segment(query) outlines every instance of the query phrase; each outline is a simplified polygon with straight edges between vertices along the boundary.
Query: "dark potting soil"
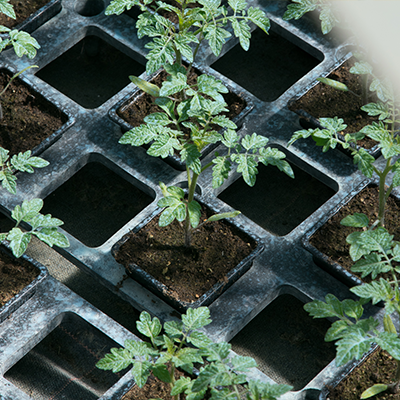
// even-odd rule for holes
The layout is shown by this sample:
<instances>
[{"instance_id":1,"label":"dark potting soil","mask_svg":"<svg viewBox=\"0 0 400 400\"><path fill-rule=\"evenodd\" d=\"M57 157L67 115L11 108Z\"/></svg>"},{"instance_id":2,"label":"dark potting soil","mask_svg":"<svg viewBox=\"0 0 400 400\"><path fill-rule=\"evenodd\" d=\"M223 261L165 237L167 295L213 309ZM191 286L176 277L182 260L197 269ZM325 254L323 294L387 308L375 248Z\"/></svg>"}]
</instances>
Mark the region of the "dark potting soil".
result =
<instances>
[{"instance_id":1,"label":"dark potting soil","mask_svg":"<svg viewBox=\"0 0 400 400\"><path fill-rule=\"evenodd\" d=\"M329 393L327 400L359 400L363 391L376 384L385 384L392 383L394 380L397 367L397 362L386 352L380 349L374 352L360 365L356 368L341 382L335 387L328 387ZM381 394L373 397L370 399L383 400L400 400L400 393L396 394L382 393Z\"/></svg>"},{"instance_id":2,"label":"dark potting soil","mask_svg":"<svg viewBox=\"0 0 400 400\"><path fill-rule=\"evenodd\" d=\"M57 130L68 120L67 116L50 103L41 95L30 88L23 82L17 78L11 84L1 98L1 104L3 111L3 118L0 122L0 146L10 151L10 155L12 155L32 149L54 133ZM0 70L0 88L4 88L9 81L12 75L4 70Z\"/></svg>"},{"instance_id":3,"label":"dark potting soil","mask_svg":"<svg viewBox=\"0 0 400 400\"><path fill-rule=\"evenodd\" d=\"M184 246L184 230L176 220L166 227L158 227L158 216L136 233L131 233L129 240L122 245L116 256L116 261L127 267L130 263L134 263L169 288L178 300L188 302L194 302L211 288L215 284L220 281L225 281L227 273L252 252L256 245L255 241L225 221L219 221L205 224L193 233L192 244L189 248ZM209 210L203 211L201 221L213 214Z\"/></svg>"},{"instance_id":4,"label":"dark potting soil","mask_svg":"<svg viewBox=\"0 0 400 400\"><path fill-rule=\"evenodd\" d=\"M153 375L150 375L148 380L146 384L143 388L140 388L136 385L131 389L123 396L121 400L142 400L155 399L172 400L175 398L170 395L171 391L171 388L169 384L161 381ZM180 370L176 370L175 378L178 379L184 375ZM180 398L183 400L187 397L184 393Z\"/></svg>"},{"instance_id":5,"label":"dark potting soil","mask_svg":"<svg viewBox=\"0 0 400 400\"><path fill-rule=\"evenodd\" d=\"M354 133L359 131L365 126L371 124L379 119L370 116L359 108L364 105L361 97L354 96L353 94L335 89L323 83L318 83L301 98L289 106L292 111L297 110L303 110L316 118L323 118L328 117L332 118L336 116L343 119L347 127L343 133ZM350 59L343 64L329 75L328 78L336 80L347 85L349 89L358 94L361 94L361 76L359 75L350 73L350 69L355 63L355 59ZM368 150L378 143L368 138L365 138L357 143ZM372 95L369 102L376 101L376 96Z\"/></svg>"},{"instance_id":6,"label":"dark potting soil","mask_svg":"<svg viewBox=\"0 0 400 400\"><path fill-rule=\"evenodd\" d=\"M336 262L351 272L351 268L354 264L349 255L349 245L346 241L346 237L351 233L361 228L357 228L347 227L340 224L340 221L347 216L356 213L364 213L372 220L377 217L378 213L379 197L378 188L375 186L367 186L351 200L348 204L343 207L319 229L310 237L310 243L320 251L328 256L332 261ZM400 201L393 196L389 196L385 216L385 228L393 235L395 240L400 240ZM370 275L363 279L368 283L370 280ZM352 273L360 277L359 273Z\"/></svg>"},{"instance_id":7,"label":"dark potting soil","mask_svg":"<svg viewBox=\"0 0 400 400\"><path fill-rule=\"evenodd\" d=\"M50 1L48 0L10 0L9 3L14 7L14 11L16 15L16 19L15 20L6 16L5 14L0 14L0 25L3 25L9 28L13 28L14 27L22 22L32 14L45 5Z\"/></svg>"},{"instance_id":8,"label":"dark potting soil","mask_svg":"<svg viewBox=\"0 0 400 400\"><path fill-rule=\"evenodd\" d=\"M144 123L144 118L148 115L155 112L162 112L162 109L155 104L154 103L155 98L144 92L138 99L127 106L125 106L117 110L118 115L132 126L135 127ZM239 114L246 106L246 102L239 96L234 93L230 92L223 95L228 106L229 112L221 113L230 119L232 119ZM160 87L162 83L166 78L167 74L163 72L150 81ZM188 82L192 84L196 83L196 77L201 73L192 70L189 75Z\"/></svg>"},{"instance_id":9,"label":"dark potting soil","mask_svg":"<svg viewBox=\"0 0 400 400\"><path fill-rule=\"evenodd\" d=\"M1 252L0 253L0 307L3 305L17 294L25 287L29 284L39 275L40 271L26 260L19 259L17 260Z\"/></svg>"}]
</instances>

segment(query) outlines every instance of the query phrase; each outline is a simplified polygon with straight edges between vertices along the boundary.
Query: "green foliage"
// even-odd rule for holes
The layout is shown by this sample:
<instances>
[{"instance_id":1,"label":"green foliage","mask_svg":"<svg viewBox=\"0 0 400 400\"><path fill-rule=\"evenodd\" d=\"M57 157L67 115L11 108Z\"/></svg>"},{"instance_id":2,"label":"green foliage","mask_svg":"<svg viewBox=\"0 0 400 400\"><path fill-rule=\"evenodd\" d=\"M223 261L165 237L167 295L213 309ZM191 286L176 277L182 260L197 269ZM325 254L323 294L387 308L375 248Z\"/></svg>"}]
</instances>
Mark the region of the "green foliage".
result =
<instances>
[{"instance_id":1,"label":"green foliage","mask_svg":"<svg viewBox=\"0 0 400 400\"><path fill-rule=\"evenodd\" d=\"M0 241L8 240L10 244L10 247L15 257L20 257L25 251L33 235L36 236L51 247L55 245L59 247L68 247L69 243L68 238L56 229L64 223L60 219L54 218L49 214L43 216L40 212L43 206L43 201L40 199L34 199L32 200L24 200L21 206L17 205L12 212L11 216L16 222L16 226L7 233L0 233ZM31 228L29 231L22 230L17 226L22 222L30 224Z\"/></svg>"},{"instance_id":2,"label":"green foliage","mask_svg":"<svg viewBox=\"0 0 400 400\"><path fill-rule=\"evenodd\" d=\"M327 34L337 25L339 21L333 12L332 7L332 3L326 0L291 0L293 2L288 5L283 17L284 20L289 20L293 19L298 20L305 14L312 11L317 10L319 11L319 18L321 22L321 30L323 34Z\"/></svg>"},{"instance_id":3,"label":"green foliage","mask_svg":"<svg viewBox=\"0 0 400 400\"><path fill-rule=\"evenodd\" d=\"M111 370L115 373L131 366L136 384L140 387L145 386L151 373L162 381L169 384L171 388L171 395L178 400L183 393L191 400L202 399L208 390L211 394L211 399L217 400L224 398L240 400L243 393L239 393L239 384L244 389L246 398L250 400L275 400L292 388L290 386L265 383L257 380L248 380L245 373L258 365L252 357L237 356L231 357L230 350L231 346L227 343L214 343L200 330L211 322L208 307L201 307L196 309L188 309L187 313L183 315L181 321L169 321L164 324L163 330L160 322L157 318L153 318L146 312L141 313L137 326L140 333L149 338L150 342L144 342L132 340L125 340L125 348L114 348L95 365L101 370ZM176 367L191 375L176 379ZM201 366L197 376L194 373L194 363L202 365L206 362L205 366Z\"/></svg>"},{"instance_id":4,"label":"green foliage","mask_svg":"<svg viewBox=\"0 0 400 400\"><path fill-rule=\"evenodd\" d=\"M371 275L372 281L349 289L361 299L357 301L347 299L342 301L338 300L334 295L329 294L325 297L325 301L315 300L305 305L305 310L315 318L337 318L325 335L325 341L336 341L337 350L336 359L337 365L342 365L354 359L360 359L370 348L372 343L375 343L390 354L400 366L400 337L394 321L400 315L400 295L399 284L396 274L400 272L398 264L400 260L400 243L393 240L393 236L382 226L377 228L351 234L347 240L355 248L350 253L354 261L357 261L352 268L353 272L361 273L362 278ZM364 304L371 301L373 305L383 301L385 307L385 315L381 321L372 317L363 318ZM388 389L390 385L378 384L364 391L361 398L368 398ZM351 225L352 219L361 226L364 224L368 225L368 221L359 215L345 218ZM376 277L383 273L389 274L390 278Z\"/></svg>"},{"instance_id":5,"label":"green foliage","mask_svg":"<svg viewBox=\"0 0 400 400\"><path fill-rule=\"evenodd\" d=\"M29 150L23 153L21 151L18 155L13 155L10 160L9 151L1 147L0 148L0 180L2 183L3 188L4 188L11 193L14 194L16 193L16 183L17 179L15 175L17 171L32 173L34 172L33 168L42 168L50 164L45 160L39 157L31 156L31 151Z\"/></svg>"},{"instance_id":6,"label":"green foliage","mask_svg":"<svg viewBox=\"0 0 400 400\"><path fill-rule=\"evenodd\" d=\"M136 6L142 10L136 25L138 38L149 37L146 71L149 75L162 67L167 74L167 78L160 87L134 76L130 76L131 81L141 89L155 98L154 102L161 110L145 117L143 124L130 130L123 135L119 142L136 146L149 145L147 152L151 156L164 158L178 154L186 168L189 187L187 197L182 189L175 187L167 188L160 184L164 197L158 202L158 206L164 209L159 220L160 226L167 226L175 220L183 223L185 230L185 245L189 246L191 241L191 231L200 226L200 204L194 200L194 193L199 175L207 169L212 168L212 182L213 188L221 187L234 166L249 186L254 186L256 179L258 162L274 165L293 178L292 168L284 159L284 153L266 146L268 140L262 136L255 134L241 138L236 132L237 126L224 115L228 110L223 95L229 91L221 82L212 76L204 74L199 76L194 84L188 84L188 77L200 45L205 41L215 55L219 55L225 42L233 33L245 50L249 49L251 34L250 24L254 24L267 33L269 29L269 20L261 10L251 7L247 8L246 0L228 0L228 7L222 6L220 0L199 0L195 7L188 7L192 1L178 0L179 8L158 0L154 4L149 1L129 0L112 0L106 10L107 15L120 14L126 9ZM207 165L202 165L201 159L202 151L206 145L222 143L226 148L226 154L217 154ZM159 14L158 10L166 10L175 14L180 22L176 25ZM229 218L239 215L235 212L218 214L205 222L211 222L223 218ZM181 58L186 58L189 64L185 69Z\"/></svg>"},{"instance_id":7,"label":"green foliage","mask_svg":"<svg viewBox=\"0 0 400 400\"><path fill-rule=\"evenodd\" d=\"M13 46L15 52L18 57L21 57L25 55L29 58L34 58L36 55L36 51L41 47L36 40L29 34L25 32L16 30L12 30L4 26L0 25L0 33L7 33L8 35L7 39L0 39L0 52L9 46Z\"/></svg>"},{"instance_id":8,"label":"green foliage","mask_svg":"<svg viewBox=\"0 0 400 400\"><path fill-rule=\"evenodd\" d=\"M251 34L250 24L254 24L267 33L270 26L269 20L261 10L251 7L246 10L248 4L243 0L229 0L228 5L232 12L222 5L220 0L200 0L197 7L189 8L190 1L178 1L181 7L175 7L161 1L156 1L154 6L150 1L142 2L138 0L112 0L106 10L106 15L120 14L126 9L136 6L140 7L142 11L136 25L139 39L145 36L151 37L152 41L145 46L150 50L147 56L148 62L146 66L147 73L151 74L167 64L181 63L181 56L185 57L191 64L194 60L200 45L205 40L214 54L218 57L227 38L231 37L231 32L228 28L229 24L244 50L249 50ZM180 24L176 25L156 12L159 10L165 10L176 13ZM194 52L191 47L195 47Z\"/></svg>"}]
</instances>

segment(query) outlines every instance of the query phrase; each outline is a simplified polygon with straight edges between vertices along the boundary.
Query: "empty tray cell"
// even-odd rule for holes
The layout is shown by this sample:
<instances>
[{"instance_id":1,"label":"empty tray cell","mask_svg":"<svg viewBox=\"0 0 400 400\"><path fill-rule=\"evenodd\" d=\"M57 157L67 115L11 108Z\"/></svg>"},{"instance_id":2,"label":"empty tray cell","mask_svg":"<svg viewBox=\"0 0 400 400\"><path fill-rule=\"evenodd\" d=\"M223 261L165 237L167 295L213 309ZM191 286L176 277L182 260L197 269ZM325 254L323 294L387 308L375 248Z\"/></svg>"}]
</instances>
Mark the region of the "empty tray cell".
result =
<instances>
[{"instance_id":1,"label":"empty tray cell","mask_svg":"<svg viewBox=\"0 0 400 400\"><path fill-rule=\"evenodd\" d=\"M317 65L320 61L299 47L279 35L272 30L270 30L268 35L260 29L258 27L252 34L249 50L247 52L243 50L239 43L219 59L210 66L235 82L263 101L270 102L275 100L297 81ZM323 57L321 54L321 61Z\"/></svg>"},{"instance_id":2,"label":"empty tray cell","mask_svg":"<svg viewBox=\"0 0 400 400\"><path fill-rule=\"evenodd\" d=\"M219 198L234 208L241 211L245 215L266 230L278 236L283 236L288 234L335 194L337 190L331 189L336 185L332 182L330 187L290 162L295 178L291 178L274 166L259 164L255 187L249 187L242 178L238 179L219 194Z\"/></svg>"},{"instance_id":3,"label":"empty tray cell","mask_svg":"<svg viewBox=\"0 0 400 400\"><path fill-rule=\"evenodd\" d=\"M276 299L268 306L230 341L233 350L239 355L253 357L256 361L260 370L276 382L280 384L290 384L295 391L302 389L308 383L335 358L335 347L333 342L324 342L325 334L331 325L330 321L322 319L314 320L303 308L303 303L293 296L288 294L283 294Z\"/></svg>"},{"instance_id":4,"label":"empty tray cell","mask_svg":"<svg viewBox=\"0 0 400 400\"><path fill-rule=\"evenodd\" d=\"M96 368L95 364L114 347L120 347L117 343L99 330L74 313L68 312L63 315L59 325L21 359L8 370L4 376L10 382L36 400L79 400L96 400L118 381L128 369L117 374Z\"/></svg>"},{"instance_id":5,"label":"empty tray cell","mask_svg":"<svg viewBox=\"0 0 400 400\"><path fill-rule=\"evenodd\" d=\"M145 66L114 47L97 35L91 34L86 36L71 48L36 73L36 75L82 106L88 109L93 109L98 107L121 90L130 83L129 74L138 76L145 71Z\"/></svg>"},{"instance_id":6,"label":"empty tray cell","mask_svg":"<svg viewBox=\"0 0 400 400\"><path fill-rule=\"evenodd\" d=\"M101 245L130 220L152 202L155 196L150 194L150 188L147 193L138 187L128 181L99 162L89 162L66 182L45 198L43 212L45 214L49 213L64 221L63 229L89 247L96 247Z\"/></svg>"}]
</instances>

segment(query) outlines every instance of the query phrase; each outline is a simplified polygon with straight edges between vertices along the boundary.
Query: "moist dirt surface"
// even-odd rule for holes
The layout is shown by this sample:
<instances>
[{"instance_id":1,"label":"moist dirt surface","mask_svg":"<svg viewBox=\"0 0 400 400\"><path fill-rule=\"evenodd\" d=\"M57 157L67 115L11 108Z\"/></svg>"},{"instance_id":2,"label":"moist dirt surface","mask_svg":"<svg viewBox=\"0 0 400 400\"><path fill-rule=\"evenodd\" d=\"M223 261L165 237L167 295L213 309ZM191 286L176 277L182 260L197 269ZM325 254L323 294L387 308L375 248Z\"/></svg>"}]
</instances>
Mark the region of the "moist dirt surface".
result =
<instances>
[{"instance_id":1,"label":"moist dirt surface","mask_svg":"<svg viewBox=\"0 0 400 400\"><path fill-rule=\"evenodd\" d=\"M396 361L386 352L380 349L373 353L360 365L356 368L341 382L334 388L328 387L329 393L326 400L359 400L363 391L364 391L373 385L382 383L387 384L393 382L395 377L397 365ZM370 399L383 400L400 400L400 393L395 394L385 393L381 393L381 394L373 397Z\"/></svg>"},{"instance_id":2,"label":"moist dirt surface","mask_svg":"<svg viewBox=\"0 0 400 400\"><path fill-rule=\"evenodd\" d=\"M184 230L176 220L171 224L162 228L158 224L158 216L136 233L131 233L129 240L122 245L116 255L116 260L129 270L129 264L134 263L153 277L168 287L171 295L180 301L191 302L195 301L220 281L227 281L226 275L246 257L250 254L256 246L256 242L247 235L223 220L205 224L193 233L191 247L184 247ZM213 214L203 209L201 221Z\"/></svg>"},{"instance_id":3,"label":"moist dirt surface","mask_svg":"<svg viewBox=\"0 0 400 400\"><path fill-rule=\"evenodd\" d=\"M29 284L39 275L40 271L27 261L21 259L17 260L7 255L0 251L0 307L10 300L26 286Z\"/></svg>"},{"instance_id":4,"label":"moist dirt surface","mask_svg":"<svg viewBox=\"0 0 400 400\"><path fill-rule=\"evenodd\" d=\"M154 103L155 98L144 92L138 99L133 102L127 107L120 108L117 112L118 115L132 126L135 127L144 123L144 118L151 113L160 112L164 111ZM229 111L222 114L231 119L238 115L246 106L246 102L239 96L231 92L223 95L226 103L227 103ZM166 80L167 74L163 71L162 73L153 78L150 82L160 87L162 82ZM196 72L196 70L192 70L189 75L188 79L188 83L195 84L197 80L197 76L201 74L200 72Z\"/></svg>"},{"instance_id":5,"label":"moist dirt surface","mask_svg":"<svg viewBox=\"0 0 400 400\"><path fill-rule=\"evenodd\" d=\"M171 388L169 384L161 381L153 375L150 375L146 384L143 388L140 388L136 385L122 397L122 400L143 400L154 399L173 400L175 397L170 395L171 391ZM180 371L176 369L176 374L175 379L179 379L180 377L185 375ZM179 397L183 400L187 398L184 394Z\"/></svg>"},{"instance_id":6,"label":"moist dirt surface","mask_svg":"<svg viewBox=\"0 0 400 400\"><path fill-rule=\"evenodd\" d=\"M357 276L361 279L361 274L351 272L351 268L354 264L349 255L349 245L346 241L346 237L351 233L357 230L361 230L361 228L346 227L339 222L347 216L356 213L363 213L367 215L372 222L378 215L379 196L378 189L376 186L367 186L348 203L343 207L318 230L310 239L310 243L334 262L338 263L347 270ZM385 228L393 235L395 240L400 240L400 201L393 196L389 196L387 203L387 208L385 214ZM366 283L370 281L369 275L363 279Z\"/></svg>"},{"instance_id":7,"label":"moist dirt surface","mask_svg":"<svg viewBox=\"0 0 400 400\"><path fill-rule=\"evenodd\" d=\"M50 1L48 0L10 0L10 4L14 7L14 11L16 15L16 19L15 20L6 16L5 14L0 14L0 25L3 25L9 28L13 28L22 22L26 19L33 13L45 5Z\"/></svg>"},{"instance_id":8,"label":"moist dirt surface","mask_svg":"<svg viewBox=\"0 0 400 400\"><path fill-rule=\"evenodd\" d=\"M371 124L379 119L370 116L365 112L360 109L363 105L362 98L347 92L340 91L322 83L318 83L302 97L288 107L293 111L303 110L315 118L332 118L336 116L343 119L347 127L342 133L354 133L359 131L365 126ZM348 88L356 94L360 95L362 90L361 81L361 75L354 74L350 73L350 69L354 64L355 60L351 58L331 73L327 78L346 84ZM357 143L368 150L373 147L378 143L368 138L365 138ZM376 101L376 96L372 95L368 102Z\"/></svg>"},{"instance_id":9,"label":"moist dirt surface","mask_svg":"<svg viewBox=\"0 0 400 400\"><path fill-rule=\"evenodd\" d=\"M11 84L1 98L1 105L3 113L3 117L0 121L0 146L10 151L10 155L12 155L32 149L59 129L67 120L67 116L64 114L42 96L29 87L23 82L17 78ZM8 71L0 70L0 90L6 86L12 76Z\"/></svg>"}]
</instances>

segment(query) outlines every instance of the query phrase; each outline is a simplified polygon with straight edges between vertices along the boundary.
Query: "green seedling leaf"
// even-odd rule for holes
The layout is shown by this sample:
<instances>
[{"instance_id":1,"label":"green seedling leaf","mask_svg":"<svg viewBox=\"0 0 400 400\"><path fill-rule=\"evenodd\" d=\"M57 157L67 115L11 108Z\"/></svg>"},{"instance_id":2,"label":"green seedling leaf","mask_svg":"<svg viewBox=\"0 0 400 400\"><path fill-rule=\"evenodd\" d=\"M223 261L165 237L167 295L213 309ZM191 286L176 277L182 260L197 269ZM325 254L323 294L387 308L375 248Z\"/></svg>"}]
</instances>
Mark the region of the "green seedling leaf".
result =
<instances>
[{"instance_id":1,"label":"green seedling leaf","mask_svg":"<svg viewBox=\"0 0 400 400\"><path fill-rule=\"evenodd\" d=\"M7 239L10 243L10 247L12 251L14 256L17 258L21 257L24 254L31 239L31 234L27 232L23 232L18 228L13 228L9 233L7 237Z\"/></svg>"},{"instance_id":2,"label":"green seedling leaf","mask_svg":"<svg viewBox=\"0 0 400 400\"><path fill-rule=\"evenodd\" d=\"M341 220L340 223L341 225L355 227L368 227L369 225L369 219L365 214L359 213L355 213L352 215L350 215Z\"/></svg>"},{"instance_id":3,"label":"green seedling leaf","mask_svg":"<svg viewBox=\"0 0 400 400\"><path fill-rule=\"evenodd\" d=\"M239 38L239 42L242 48L246 51L250 48L250 43L251 33L249 25L247 24L245 20L240 20L234 19L232 22L232 26L234 31L234 35Z\"/></svg>"},{"instance_id":4,"label":"green seedling leaf","mask_svg":"<svg viewBox=\"0 0 400 400\"><path fill-rule=\"evenodd\" d=\"M40 46L36 40L29 34L23 31L11 30L9 33L11 42L14 48L15 53L19 57L26 56L31 59L36 56L36 50L40 48Z\"/></svg>"},{"instance_id":5,"label":"green seedling leaf","mask_svg":"<svg viewBox=\"0 0 400 400\"><path fill-rule=\"evenodd\" d=\"M374 340L369 337L365 337L363 332L360 330L352 330L354 331L349 331L347 335L336 342L337 349L336 358L336 365L339 366L344 364L354 359L359 360L369 349L371 345Z\"/></svg>"},{"instance_id":6,"label":"green seedling leaf","mask_svg":"<svg viewBox=\"0 0 400 400\"><path fill-rule=\"evenodd\" d=\"M250 187L254 186L256 180L256 176L258 172L257 167L257 161L253 157L249 157L245 154L233 154L230 159L237 164L237 172L242 174L244 180Z\"/></svg>"},{"instance_id":7,"label":"green seedling leaf","mask_svg":"<svg viewBox=\"0 0 400 400\"><path fill-rule=\"evenodd\" d=\"M319 77L321 78L317 78L318 81L327 85L337 90L344 91L346 92L350 90L348 88L345 84L329 78Z\"/></svg>"},{"instance_id":8,"label":"green seedling leaf","mask_svg":"<svg viewBox=\"0 0 400 400\"><path fill-rule=\"evenodd\" d=\"M362 393L360 399L366 399L377 395L387 390L388 388L388 386L384 384L376 384L366 390Z\"/></svg>"},{"instance_id":9,"label":"green seedling leaf","mask_svg":"<svg viewBox=\"0 0 400 400\"><path fill-rule=\"evenodd\" d=\"M171 157L174 153L174 150L180 150L181 146L179 140L165 132L161 132L163 133L159 133L150 147L147 152L150 156L157 157L165 158L170 155ZM168 131L171 132L173 131Z\"/></svg>"},{"instance_id":10,"label":"green seedling leaf","mask_svg":"<svg viewBox=\"0 0 400 400\"><path fill-rule=\"evenodd\" d=\"M143 361L143 362L135 360L133 363L132 373L134 377L136 383L141 389L147 382L147 380L150 375L151 371L151 365L148 361Z\"/></svg>"},{"instance_id":11,"label":"green seedling leaf","mask_svg":"<svg viewBox=\"0 0 400 400\"><path fill-rule=\"evenodd\" d=\"M373 70L372 66L367 62L365 61L361 62L355 62L354 66L350 68L350 72L353 74L361 74L359 75L368 74L372 74Z\"/></svg>"},{"instance_id":12,"label":"green seedling leaf","mask_svg":"<svg viewBox=\"0 0 400 400\"><path fill-rule=\"evenodd\" d=\"M317 8L317 4L314 1L310 0L293 0L293 2L289 4L288 3L287 9L284 14L283 17L284 20L289 20L293 19L297 20L299 19L305 14L309 12L313 11Z\"/></svg>"},{"instance_id":13,"label":"green seedling leaf","mask_svg":"<svg viewBox=\"0 0 400 400\"><path fill-rule=\"evenodd\" d=\"M191 385L191 379L188 377L182 377L184 376L180 377L178 381L176 381L171 391L171 396L175 396L186 391Z\"/></svg>"},{"instance_id":14,"label":"green seedling leaf","mask_svg":"<svg viewBox=\"0 0 400 400\"><path fill-rule=\"evenodd\" d=\"M228 31L215 25L210 25L205 27L204 32L204 37L208 42L211 49L215 56L219 56L222 49L223 44L225 43L225 39L229 38L232 35Z\"/></svg>"},{"instance_id":15,"label":"green seedling leaf","mask_svg":"<svg viewBox=\"0 0 400 400\"><path fill-rule=\"evenodd\" d=\"M0 180L4 189L13 194L16 194L16 187L17 189L16 181L17 179L9 169L5 169L1 171L0 172Z\"/></svg>"},{"instance_id":16,"label":"green seedling leaf","mask_svg":"<svg viewBox=\"0 0 400 400\"><path fill-rule=\"evenodd\" d=\"M212 180L212 187L215 189L222 185L224 181L228 178L230 170L231 170L231 164L228 158L226 157L217 157L212 160L212 161L214 165L213 167Z\"/></svg>"},{"instance_id":17,"label":"green seedling leaf","mask_svg":"<svg viewBox=\"0 0 400 400\"><path fill-rule=\"evenodd\" d=\"M157 86L138 77L134 76L129 76L129 79L138 87L146 93L147 93L154 97L160 97L160 90Z\"/></svg>"},{"instance_id":18,"label":"green seedling leaf","mask_svg":"<svg viewBox=\"0 0 400 400\"><path fill-rule=\"evenodd\" d=\"M108 7L106 8L105 13L106 15L110 15L114 14L118 15L122 14L125 10L130 10L130 8L134 5L139 3L138 1L132 0L112 0Z\"/></svg>"},{"instance_id":19,"label":"green seedling leaf","mask_svg":"<svg viewBox=\"0 0 400 400\"><path fill-rule=\"evenodd\" d=\"M96 363L96 367L102 370L112 370L112 372L117 373L124 369L128 367L132 364L133 360L129 352L125 349L121 348L117 349L118 348L112 348L110 353L106 354L103 358Z\"/></svg>"},{"instance_id":20,"label":"green seedling leaf","mask_svg":"<svg viewBox=\"0 0 400 400\"><path fill-rule=\"evenodd\" d=\"M139 321L136 322L136 326L139 332L148 337L153 339L158 336L161 332L162 327L160 322L158 318L155 317L152 319L149 313L148 313L144 311L140 314Z\"/></svg>"},{"instance_id":21,"label":"green seedling leaf","mask_svg":"<svg viewBox=\"0 0 400 400\"><path fill-rule=\"evenodd\" d=\"M399 360L400 358L400 339L397 334L398 333L386 332L379 332L379 335L375 338L375 342L384 350L388 352L394 359Z\"/></svg>"},{"instance_id":22,"label":"green seedling leaf","mask_svg":"<svg viewBox=\"0 0 400 400\"><path fill-rule=\"evenodd\" d=\"M0 0L0 12L13 19L16 19L16 16L12 5L10 4L9 3L10 0Z\"/></svg>"},{"instance_id":23,"label":"green seedling leaf","mask_svg":"<svg viewBox=\"0 0 400 400\"><path fill-rule=\"evenodd\" d=\"M268 33L270 26L270 22L265 13L261 10L257 8L250 7L247 11L247 16L249 20L266 33Z\"/></svg>"},{"instance_id":24,"label":"green seedling leaf","mask_svg":"<svg viewBox=\"0 0 400 400\"><path fill-rule=\"evenodd\" d=\"M382 278L378 281L372 281L371 283L367 283L351 288L350 291L360 297L363 298L372 300L372 304L376 304L381 301L384 301L388 299L392 298L392 289L389 282Z\"/></svg>"},{"instance_id":25,"label":"green seedling leaf","mask_svg":"<svg viewBox=\"0 0 400 400\"><path fill-rule=\"evenodd\" d=\"M233 218L240 214L242 212L238 211L232 211L234 212L229 212L217 214L213 215L207 219L207 222L214 222L223 219L229 218Z\"/></svg>"},{"instance_id":26,"label":"green seedling leaf","mask_svg":"<svg viewBox=\"0 0 400 400\"><path fill-rule=\"evenodd\" d=\"M209 309L206 307L200 307L196 309L189 308L186 313L182 315L182 321L185 326L187 330L199 329L211 323Z\"/></svg>"}]
</instances>

